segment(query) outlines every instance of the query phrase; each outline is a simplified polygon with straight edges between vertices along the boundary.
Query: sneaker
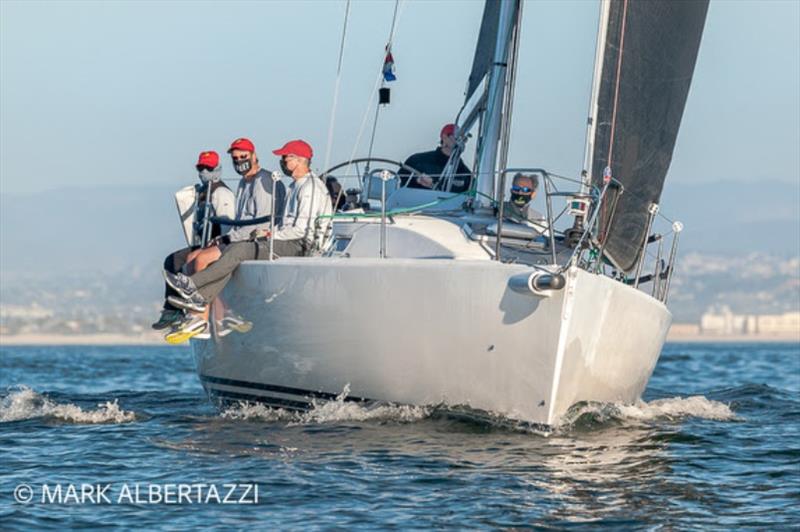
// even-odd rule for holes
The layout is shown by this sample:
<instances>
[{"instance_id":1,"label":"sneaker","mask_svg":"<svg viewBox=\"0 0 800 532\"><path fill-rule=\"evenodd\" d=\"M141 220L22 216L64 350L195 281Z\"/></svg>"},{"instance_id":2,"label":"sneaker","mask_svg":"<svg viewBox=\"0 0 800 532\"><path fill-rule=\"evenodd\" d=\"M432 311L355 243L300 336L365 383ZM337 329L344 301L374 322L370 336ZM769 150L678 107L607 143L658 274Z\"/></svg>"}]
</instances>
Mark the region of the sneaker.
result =
<instances>
[{"instance_id":1,"label":"sneaker","mask_svg":"<svg viewBox=\"0 0 800 532\"><path fill-rule=\"evenodd\" d=\"M182 309L201 313L206 311L207 305L205 301L200 294L196 292L191 299L186 299L174 296L168 296L167 301L172 305Z\"/></svg>"},{"instance_id":2,"label":"sneaker","mask_svg":"<svg viewBox=\"0 0 800 532\"><path fill-rule=\"evenodd\" d=\"M183 311L171 309L163 309L159 318L156 322L152 323L151 326L154 330L162 330L170 327L184 319L185 315Z\"/></svg>"},{"instance_id":3,"label":"sneaker","mask_svg":"<svg viewBox=\"0 0 800 532\"><path fill-rule=\"evenodd\" d=\"M203 334L207 339L208 322L200 316L191 316L175 328L169 333L165 337L166 342L170 344L179 344L185 342L194 337L200 338Z\"/></svg>"},{"instance_id":4,"label":"sneaker","mask_svg":"<svg viewBox=\"0 0 800 532\"><path fill-rule=\"evenodd\" d=\"M224 326L222 321L216 321L216 333L217 337L221 338L226 336L234 332L231 328Z\"/></svg>"},{"instance_id":5,"label":"sneaker","mask_svg":"<svg viewBox=\"0 0 800 532\"><path fill-rule=\"evenodd\" d=\"M197 288L190 277L180 272L176 274L164 270L163 273L164 278L167 284L177 292L184 299L190 299L193 295L197 293Z\"/></svg>"},{"instance_id":6,"label":"sneaker","mask_svg":"<svg viewBox=\"0 0 800 532\"><path fill-rule=\"evenodd\" d=\"M229 329L241 333L246 333L250 331L253 325L252 322L246 320L242 317L227 310L220 322L220 323L224 329Z\"/></svg>"},{"instance_id":7,"label":"sneaker","mask_svg":"<svg viewBox=\"0 0 800 532\"><path fill-rule=\"evenodd\" d=\"M199 340L209 340L211 337L211 335L209 327L206 327L205 331L199 333L193 336L192 338Z\"/></svg>"}]
</instances>

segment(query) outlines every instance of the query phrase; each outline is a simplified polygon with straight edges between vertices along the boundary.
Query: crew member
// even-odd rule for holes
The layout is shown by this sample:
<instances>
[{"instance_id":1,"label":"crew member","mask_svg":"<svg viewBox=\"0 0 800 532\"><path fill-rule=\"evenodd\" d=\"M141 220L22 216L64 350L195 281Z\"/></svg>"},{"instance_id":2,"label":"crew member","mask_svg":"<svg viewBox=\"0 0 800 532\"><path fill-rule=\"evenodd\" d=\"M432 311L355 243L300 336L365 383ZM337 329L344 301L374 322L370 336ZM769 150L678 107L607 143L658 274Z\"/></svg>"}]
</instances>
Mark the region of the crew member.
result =
<instances>
[{"instance_id":1,"label":"crew member","mask_svg":"<svg viewBox=\"0 0 800 532\"><path fill-rule=\"evenodd\" d=\"M527 174L517 173L513 179L510 191L510 200L504 203L503 213L505 218L517 223L528 225L532 222L539 224L545 222L545 217L539 212L531 207L532 202L536 196L539 183L538 178L536 174Z\"/></svg>"},{"instance_id":2,"label":"crew member","mask_svg":"<svg viewBox=\"0 0 800 532\"><path fill-rule=\"evenodd\" d=\"M331 216L332 206L325 184L310 171L310 163L313 153L312 147L302 140L293 140L272 153L281 157L280 164L284 173L292 178L281 225L274 235L274 251L279 256L305 256L322 239L327 228L330 223L330 219L321 219L318 229L315 224L320 216ZM269 237L268 231L262 236Z\"/></svg>"},{"instance_id":3,"label":"crew member","mask_svg":"<svg viewBox=\"0 0 800 532\"><path fill-rule=\"evenodd\" d=\"M222 171L219 155L214 150L200 152L196 166L201 184L196 187L195 192L198 196L194 211L194 217L195 223L193 229L195 236L194 241L199 242L202 237L202 228L206 222L204 216L233 218L235 214L235 198L233 192L221 181ZM164 261L164 270L173 273L181 271L188 263L192 263L202 248L198 245L193 245L176 251L167 256ZM173 289L165 283L165 300L160 317L151 327L156 330L165 329L174 323L179 322L184 316L183 310L173 305L167 301L168 297L177 295ZM231 227L218 224L212 222L209 236L213 239L227 234ZM207 187L210 187L210 205L205 204Z\"/></svg>"},{"instance_id":4,"label":"crew member","mask_svg":"<svg viewBox=\"0 0 800 532\"><path fill-rule=\"evenodd\" d=\"M456 145L456 124L447 124L440 130L440 144L435 150L413 154L403 163L423 174L409 177L411 173L402 167L398 173L401 177L403 185L412 188L435 189L438 185L448 161ZM471 170L464 164L463 160L459 158L455 173L450 179L450 192L461 193L470 189L472 178Z\"/></svg>"}]
</instances>

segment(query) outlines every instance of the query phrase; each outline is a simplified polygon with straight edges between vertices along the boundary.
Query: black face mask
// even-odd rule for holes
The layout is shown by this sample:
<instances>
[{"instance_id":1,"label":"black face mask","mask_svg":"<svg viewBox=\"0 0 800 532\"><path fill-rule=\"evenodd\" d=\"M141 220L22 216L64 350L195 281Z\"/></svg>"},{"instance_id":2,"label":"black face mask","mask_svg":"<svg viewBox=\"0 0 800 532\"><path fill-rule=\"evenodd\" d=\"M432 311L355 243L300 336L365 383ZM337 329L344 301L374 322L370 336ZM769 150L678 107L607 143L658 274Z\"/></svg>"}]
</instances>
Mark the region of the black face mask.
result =
<instances>
[{"instance_id":1,"label":"black face mask","mask_svg":"<svg viewBox=\"0 0 800 532\"><path fill-rule=\"evenodd\" d=\"M234 161L234 168L236 172L240 175L244 175L251 170L252 166L250 158L242 160Z\"/></svg>"},{"instance_id":2,"label":"black face mask","mask_svg":"<svg viewBox=\"0 0 800 532\"><path fill-rule=\"evenodd\" d=\"M531 195L526 194L511 193L511 202L515 205L519 207L523 207L531 200Z\"/></svg>"},{"instance_id":3,"label":"black face mask","mask_svg":"<svg viewBox=\"0 0 800 532\"><path fill-rule=\"evenodd\" d=\"M289 177L293 177L293 173L292 172L287 166L285 159L281 159L280 162L280 167L282 171L285 175Z\"/></svg>"}]
</instances>

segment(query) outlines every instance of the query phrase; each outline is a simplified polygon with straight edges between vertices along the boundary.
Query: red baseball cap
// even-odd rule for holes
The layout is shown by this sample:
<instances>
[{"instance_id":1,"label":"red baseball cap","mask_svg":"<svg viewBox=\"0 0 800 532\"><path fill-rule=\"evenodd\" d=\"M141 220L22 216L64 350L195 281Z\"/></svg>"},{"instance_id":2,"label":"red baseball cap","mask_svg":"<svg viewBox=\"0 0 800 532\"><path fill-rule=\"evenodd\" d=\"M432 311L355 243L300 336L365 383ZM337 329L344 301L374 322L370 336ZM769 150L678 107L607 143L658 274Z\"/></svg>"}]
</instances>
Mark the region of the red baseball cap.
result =
<instances>
[{"instance_id":1,"label":"red baseball cap","mask_svg":"<svg viewBox=\"0 0 800 532\"><path fill-rule=\"evenodd\" d=\"M219 164L219 156L217 152L213 151L204 151L200 153L196 166L206 166L212 168L216 168Z\"/></svg>"},{"instance_id":2,"label":"red baseball cap","mask_svg":"<svg viewBox=\"0 0 800 532\"><path fill-rule=\"evenodd\" d=\"M245 138L238 138L233 141L227 152L230 153L234 150L240 150L244 151L255 152L255 148L253 143L249 139Z\"/></svg>"},{"instance_id":3,"label":"red baseball cap","mask_svg":"<svg viewBox=\"0 0 800 532\"><path fill-rule=\"evenodd\" d=\"M454 135L456 131L456 125L452 123L450 123L443 126L440 133L440 137L442 137L450 135Z\"/></svg>"},{"instance_id":4,"label":"red baseball cap","mask_svg":"<svg viewBox=\"0 0 800 532\"><path fill-rule=\"evenodd\" d=\"M281 148L273 151L274 154L279 156L292 155L309 159L313 158L313 149L308 143L302 140L293 140L288 142Z\"/></svg>"}]
</instances>

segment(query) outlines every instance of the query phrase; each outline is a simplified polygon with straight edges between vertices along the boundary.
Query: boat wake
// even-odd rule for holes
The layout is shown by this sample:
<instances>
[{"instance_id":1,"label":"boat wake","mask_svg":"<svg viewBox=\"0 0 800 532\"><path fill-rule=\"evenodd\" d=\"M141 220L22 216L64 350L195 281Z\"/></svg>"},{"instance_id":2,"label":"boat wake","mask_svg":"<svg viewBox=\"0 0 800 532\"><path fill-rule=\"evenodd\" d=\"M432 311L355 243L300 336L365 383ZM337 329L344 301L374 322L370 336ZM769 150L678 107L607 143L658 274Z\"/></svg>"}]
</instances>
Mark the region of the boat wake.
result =
<instances>
[{"instance_id":1,"label":"boat wake","mask_svg":"<svg viewBox=\"0 0 800 532\"><path fill-rule=\"evenodd\" d=\"M116 400L98 404L96 409L84 409L72 403L62 404L57 403L29 388L23 386L10 390L8 394L0 400L0 423L18 421L37 418L50 418L77 424L115 424L135 421L136 417L133 412L121 409Z\"/></svg>"},{"instance_id":2,"label":"boat wake","mask_svg":"<svg viewBox=\"0 0 800 532\"><path fill-rule=\"evenodd\" d=\"M429 417L434 407L387 404L383 403L369 404L361 404L344 400L350 393L350 388L347 384L344 389L335 400L322 402L313 399L311 409L305 412L300 412L270 408L263 405L251 403L238 403L229 407L221 413L223 418L245 420L278 421L286 421L290 424L310 424L344 422L383 421L391 421L405 423L417 421Z\"/></svg>"},{"instance_id":3,"label":"boat wake","mask_svg":"<svg viewBox=\"0 0 800 532\"><path fill-rule=\"evenodd\" d=\"M558 427L559 431L593 427L593 426L631 422L674 421L692 418L720 421L732 421L738 418L729 405L701 396L691 396L689 397L676 397L654 400L650 402L640 401L633 404L585 402L574 405L562 419Z\"/></svg>"},{"instance_id":4,"label":"boat wake","mask_svg":"<svg viewBox=\"0 0 800 532\"><path fill-rule=\"evenodd\" d=\"M367 404L345 401L349 391L348 386L335 400L325 402L313 401L310 411L300 412L271 408L260 404L241 402L228 406L221 414L222 418L234 420L281 421L290 424L312 424L346 422L388 422L409 423L431 418L464 420L471 423L483 423L498 428L509 428L513 430L527 430L532 429L525 424L489 413L476 411L463 406L454 407L442 405L416 406L388 404L383 403ZM559 432L634 422L663 421L676 421L693 418L721 421L736 421L737 417L729 405L700 396L659 399L648 402L642 401L632 404L587 402L574 405L554 429ZM534 432L541 432L541 427L533 427Z\"/></svg>"}]
</instances>

